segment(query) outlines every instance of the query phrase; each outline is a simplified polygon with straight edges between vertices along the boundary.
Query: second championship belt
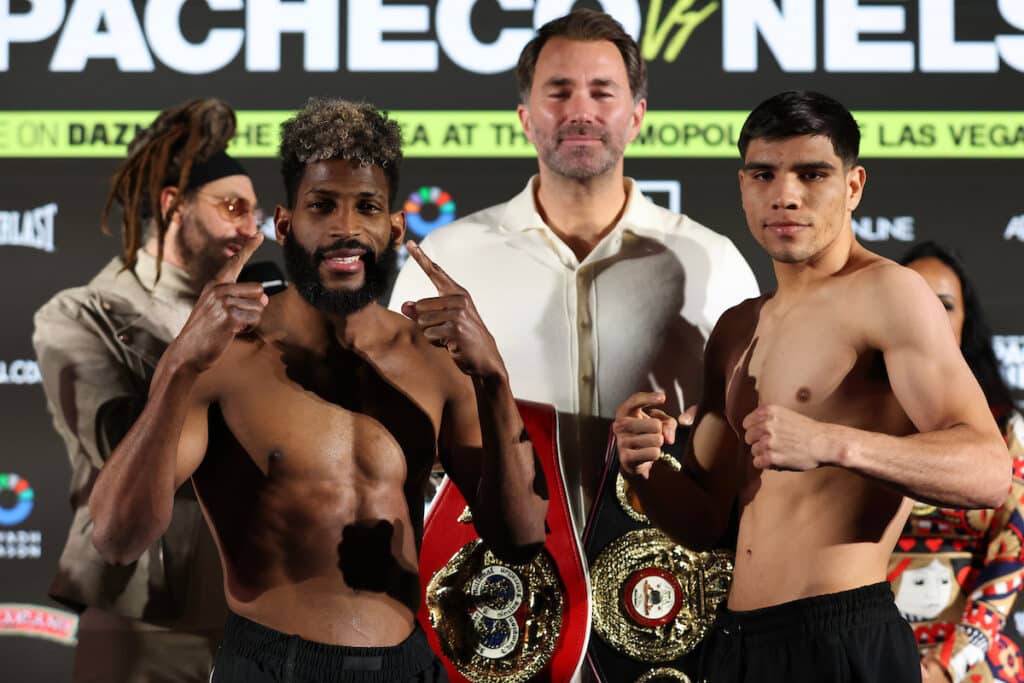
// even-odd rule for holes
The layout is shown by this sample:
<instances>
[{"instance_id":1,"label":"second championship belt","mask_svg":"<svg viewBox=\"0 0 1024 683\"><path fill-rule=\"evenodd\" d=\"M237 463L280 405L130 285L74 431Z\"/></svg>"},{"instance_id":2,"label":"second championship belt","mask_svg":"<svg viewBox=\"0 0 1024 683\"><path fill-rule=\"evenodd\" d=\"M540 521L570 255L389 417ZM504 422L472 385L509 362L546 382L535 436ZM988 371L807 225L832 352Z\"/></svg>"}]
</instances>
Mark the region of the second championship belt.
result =
<instances>
[{"instance_id":1,"label":"second championship belt","mask_svg":"<svg viewBox=\"0 0 1024 683\"><path fill-rule=\"evenodd\" d=\"M588 645L587 662L598 679L607 683L695 683L699 655L698 646L714 621L719 604L725 599L732 576L732 555L725 551L695 552L678 545L651 524L634 492L620 472L614 437L610 437L603 478L584 533L584 546L591 573L593 634ZM688 433L681 428L673 445L664 445L661 459L678 472Z\"/></svg>"},{"instance_id":2,"label":"second championship belt","mask_svg":"<svg viewBox=\"0 0 1024 683\"><path fill-rule=\"evenodd\" d=\"M467 503L456 487L448 480L442 485L425 520L419 568L423 596L417 617L453 682L521 683L527 681L562 683L569 681L582 662L589 624L589 594L582 553L572 526L557 449L556 411L549 405L516 401L545 477L549 496L544 549L530 562L515 565L495 557L477 535Z\"/></svg>"}]
</instances>

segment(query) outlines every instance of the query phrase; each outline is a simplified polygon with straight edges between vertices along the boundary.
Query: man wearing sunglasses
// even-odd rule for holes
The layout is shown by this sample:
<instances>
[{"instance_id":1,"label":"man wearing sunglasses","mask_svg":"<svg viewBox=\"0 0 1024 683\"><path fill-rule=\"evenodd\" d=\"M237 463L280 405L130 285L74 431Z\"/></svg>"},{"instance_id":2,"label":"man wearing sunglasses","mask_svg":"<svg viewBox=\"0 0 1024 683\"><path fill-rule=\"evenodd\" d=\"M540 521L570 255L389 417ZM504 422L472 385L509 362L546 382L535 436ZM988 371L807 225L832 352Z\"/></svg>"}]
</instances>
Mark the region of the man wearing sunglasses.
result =
<instances>
[{"instance_id":1,"label":"man wearing sunglasses","mask_svg":"<svg viewBox=\"0 0 1024 683\"><path fill-rule=\"evenodd\" d=\"M36 313L34 343L55 428L65 441L71 465L72 526L50 592L53 597L81 611L73 678L77 681L207 681L226 613L218 555L190 486L177 491L169 529L133 564L117 567L104 562L90 541L93 522L86 504L101 467L141 412L157 361L183 326L204 286L257 231L260 217L252 184L243 167L224 152L235 129L235 114L223 101L202 98L165 111L129 145L128 156L115 174L104 212L104 224L114 202L121 206L123 249L87 285L59 292Z\"/></svg>"}]
</instances>

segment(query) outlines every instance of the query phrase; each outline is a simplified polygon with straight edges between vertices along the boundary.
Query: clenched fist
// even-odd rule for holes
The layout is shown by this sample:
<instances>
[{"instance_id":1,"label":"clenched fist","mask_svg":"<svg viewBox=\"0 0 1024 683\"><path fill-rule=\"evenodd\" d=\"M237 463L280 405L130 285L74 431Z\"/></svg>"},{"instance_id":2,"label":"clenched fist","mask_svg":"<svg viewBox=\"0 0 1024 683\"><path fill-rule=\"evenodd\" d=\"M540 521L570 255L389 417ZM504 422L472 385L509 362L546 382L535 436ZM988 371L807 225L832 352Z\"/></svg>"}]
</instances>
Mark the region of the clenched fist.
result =
<instances>
[{"instance_id":1,"label":"clenched fist","mask_svg":"<svg viewBox=\"0 0 1024 683\"><path fill-rule=\"evenodd\" d=\"M660 458L663 444L671 444L675 442L676 429L680 421L661 410L650 406L663 404L667 398L660 392L641 392L632 395L618 408L612 428L615 435L621 470L627 476L648 478L654 462ZM688 414L684 414L688 424L692 417Z\"/></svg>"},{"instance_id":2,"label":"clenched fist","mask_svg":"<svg viewBox=\"0 0 1024 683\"><path fill-rule=\"evenodd\" d=\"M197 373L207 370L224 352L237 334L258 325L264 308L269 301L260 283L238 283L237 279L244 265L263 241L263 235L259 233L250 238L239 252L232 256L212 280L205 286L182 331L168 349L169 353L182 364Z\"/></svg>"}]
</instances>

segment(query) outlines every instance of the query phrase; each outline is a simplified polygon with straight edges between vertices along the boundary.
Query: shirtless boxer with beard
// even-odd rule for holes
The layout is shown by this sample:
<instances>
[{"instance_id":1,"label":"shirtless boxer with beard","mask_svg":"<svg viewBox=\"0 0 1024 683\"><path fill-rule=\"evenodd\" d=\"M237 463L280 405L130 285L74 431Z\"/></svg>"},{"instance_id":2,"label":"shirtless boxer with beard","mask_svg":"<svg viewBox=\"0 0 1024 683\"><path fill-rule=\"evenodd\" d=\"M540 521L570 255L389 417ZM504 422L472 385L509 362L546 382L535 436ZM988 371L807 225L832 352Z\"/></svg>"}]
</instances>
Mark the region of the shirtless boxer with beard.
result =
<instances>
[{"instance_id":1,"label":"shirtless boxer with beard","mask_svg":"<svg viewBox=\"0 0 1024 683\"><path fill-rule=\"evenodd\" d=\"M414 623L419 593L417 569L424 484L437 455L469 503L477 530L495 554L518 562L528 558L543 544L546 506L541 475L513 399L502 360L466 293L413 247L411 252L437 287L439 296L409 305L406 318L375 303L385 266L404 234L404 215L388 209L397 188L400 141L399 127L370 106L335 100L314 100L283 127L281 150L288 205L276 207L275 224L294 286L269 301L258 284L234 282L240 269L261 239L255 237L203 293L183 331L160 360L147 406L98 479L89 503L96 522L92 539L110 560L130 563L166 526L174 491L191 477L221 553L230 615L212 681L446 681L443 669Z\"/></svg>"},{"instance_id":2,"label":"shirtless boxer with beard","mask_svg":"<svg viewBox=\"0 0 1024 683\"><path fill-rule=\"evenodd\" d=\"M705 359L706 385L682 473L659 462L662 443L674 441L676 421L655 407L665 396L654 393L635 394L620 407L615 426L621 465L655 523L689 547L709 546L725 532L733 505L739 506L739 527L733 584L702 663L702 680L717 683L737 681L918 681L920 672L913 634L899 615L885 577L888 560L914 499L952 507L992 507L1003 501L1010 483L1010 460L979 387L957 347L941 305L919 275L866 250L854 238L850 219L862 196L866 174L857 161L860 133L849 111L833 99L815 93L787 92L765 101L750 114L740 135L742 201L751 233L773 259L778 288L725 312L709 339Z\"/></svg>"}]
</instances>

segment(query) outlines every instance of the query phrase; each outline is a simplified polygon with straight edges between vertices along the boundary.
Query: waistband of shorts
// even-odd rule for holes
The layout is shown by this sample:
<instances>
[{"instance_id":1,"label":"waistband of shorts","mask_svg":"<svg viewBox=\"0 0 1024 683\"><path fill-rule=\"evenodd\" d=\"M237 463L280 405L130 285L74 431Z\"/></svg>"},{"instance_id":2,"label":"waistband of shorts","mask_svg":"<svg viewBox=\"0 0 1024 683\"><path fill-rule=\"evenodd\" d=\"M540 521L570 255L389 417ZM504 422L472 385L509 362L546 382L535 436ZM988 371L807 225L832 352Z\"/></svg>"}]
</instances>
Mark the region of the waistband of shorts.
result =
<instances>
[{"instance_id":1,"label":"waistband of shorts","mask_svg":"<svg viewBox=\"0 0 1024 683\"><path fill-rule=\"evenodd\" d=\"M331 679L357 674L359 680L369 681L411 677L424 670L433 662L434 656L426 637L417 624L410 635L399 645L376 647L357 647L326 644L283 633L229 612L225 625L222 646L227 652L270 667L282 666L291 658L295 676L304 679Z\"/></svg>"},{"instance_id":2,"label":"waistband of shorts","mask_svg":"<svg viewBox=\"0 0 1024 683\"><path fill-rule=\"evenodd\" d=\"M833 631L855 628L901 619L895 604L891 587L888 582L880 582L841 592L810 597L750 611L736 611L725 608L719 612L717 626L724 634L740 633L745 637L764 635L783 635L787 633Z\"/></svg>"}]
</instances>

